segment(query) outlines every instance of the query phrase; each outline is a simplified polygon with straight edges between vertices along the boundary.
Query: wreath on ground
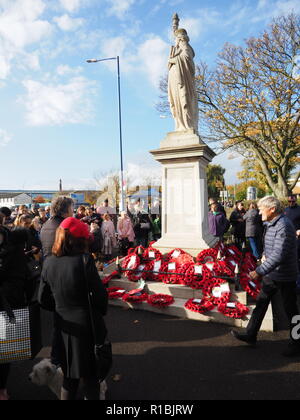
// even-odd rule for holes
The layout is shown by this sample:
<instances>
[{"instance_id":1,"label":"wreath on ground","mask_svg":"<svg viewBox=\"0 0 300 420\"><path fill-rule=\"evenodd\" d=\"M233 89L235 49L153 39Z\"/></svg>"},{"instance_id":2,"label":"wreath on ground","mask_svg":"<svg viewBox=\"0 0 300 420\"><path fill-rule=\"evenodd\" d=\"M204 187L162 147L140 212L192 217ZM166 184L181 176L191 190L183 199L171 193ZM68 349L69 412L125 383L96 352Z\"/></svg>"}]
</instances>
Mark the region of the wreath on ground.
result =
<instances>
[{"instance_id":1,"label":"wreath on ground","mask_svg":"<svg viewBox=\"0 0 300 420\"><path fill-rule=\"evenodd\" d=\"M126 290L123 290L118 287L109 287L107 288L108 298L111 299L115 299L122 298L123 296L126 292Z\"/></svg>"},{"instance_id":2,"label":"wreath on ground","mask_svg":"<svg viewBox=\"0 0 300 420\"><path fill-rule=\"evenodd\" d=\"M152 294L154 295L149 295L147 299L148 304L154 307L162 308L165 307L169 306L174 303L174 299L173 296L164 294Z\"/></svg>"},{"instance_id":3,"label":"wreath on ground","mask_svg":"<svg viewBox=\"0 0 300 420\"><path fill-rule=\"evenodd\" d=\"M204 296L208 297L209 295L209 300L216 306L222 303L227 303L229 300L231 295L229 283L225 280L218 278L212 278L211 280L207 281L203 290Z\"/></svg>"},{"instance_id":4,"label":"wreath on ground","mask_svg":"<svg viewBox=\"0 0 300 420\"><path fill-rule=\"evenodd\" d=\"M126 302L133 303L141 303L145 301L147 301L148 295L148 294L142 291L138 291L140 292L136 292L133 294L129 292L124 294L122 297L122 300Z\"/></svg>"},{"instance_id":5,"label":"wreath on ground","mask_svg":"<svg viewBox=\"0 0 300 420\"><path fill-rule=\"evenodd\" d=\"M240 319L245 317L249 312L249 308L246 306L238 302L229 302L225 303L221 303L218 307L218 311L227 317L236 319Z\"/></svg>"},{"instance_id":6,"label":"wreath on ground","mask_svg":"<svg viewBox=\"0 0 300 420\"><path fill-rule=\"evenodd\" d=\"M191 311L196 312L202 314L206 312L211 311L215 306L211 301L205 298L201 299L197 299L191 298L184 304L185 308Z\"/></svg>"}]
</instances>

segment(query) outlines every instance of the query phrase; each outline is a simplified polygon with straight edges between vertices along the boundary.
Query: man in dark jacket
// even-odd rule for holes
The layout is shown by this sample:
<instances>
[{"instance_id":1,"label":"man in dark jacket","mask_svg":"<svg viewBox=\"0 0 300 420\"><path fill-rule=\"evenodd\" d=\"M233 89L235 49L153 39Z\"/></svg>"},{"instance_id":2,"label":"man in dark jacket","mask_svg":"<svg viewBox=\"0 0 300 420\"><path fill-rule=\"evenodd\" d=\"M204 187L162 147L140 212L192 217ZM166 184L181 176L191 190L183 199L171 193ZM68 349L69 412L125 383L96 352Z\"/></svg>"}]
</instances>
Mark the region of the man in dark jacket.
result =
<instances>
[{"instance_id":1,"label":"man in dark jacket","mask_svg":"<svg viewBox=\"0 0 300 420\"><path fill-rule=\"evenodd\" d=\"M52 202L51 209L51 217L47 222L43 224L41 231L40 238L42 243L43 255L44 258L51 255L57 229L61 223L65 218L73 216L74 207L74 203L72 199L68 197L59 196Z\"/></svg>"},{"instance_id":2,"label":"man in dark jacket","mask_svg":"<svg viewBox=\"0 0 300 420\"><path fill-rule=\"evenodd\" d=\"M250 273L250 277L255 280L262 279L262 289L257 299L256 306L249 322L245 333L241 334L236 331L232 331L233 335L238 339L252 345L255 345L258 333L269 305L273 296L280 291L285 311L291 325L293 317L298 315L296 292L296 284L298 272L295 228L289 219L282 214L281 205L280 201L274 197L269 196L264 198L259 201L258 206L262 217L262 221L266 223L266 229L264 239L264 254L262 260L262 264L254 271ZM292 340L287 351L283 355L290 356L298 355L300 351L299 341Z\"/></svg>"}]
</instances>

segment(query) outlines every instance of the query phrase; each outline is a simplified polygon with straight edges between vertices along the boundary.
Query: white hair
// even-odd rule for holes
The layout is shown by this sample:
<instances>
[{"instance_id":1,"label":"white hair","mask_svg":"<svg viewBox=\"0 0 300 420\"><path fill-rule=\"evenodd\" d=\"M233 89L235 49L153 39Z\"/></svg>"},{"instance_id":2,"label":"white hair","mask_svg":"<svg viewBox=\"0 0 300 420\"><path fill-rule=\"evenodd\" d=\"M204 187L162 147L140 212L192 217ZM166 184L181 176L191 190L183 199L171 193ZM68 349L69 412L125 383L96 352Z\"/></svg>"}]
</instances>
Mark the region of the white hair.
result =
<instances>
[{"instance_id":1,"label":"white hair","mask_svg":"<svg viewBox=\"0 0 300 420\"><path fill-rule=\"evenodd\" d=\"M260 199L257 205L259 206L257 207L264 207L269 209L271 208L275 208L276 213L281 213L282 211L282 205L280 201L275 197L271 196L267 196L261 199Z\"/></svg>"}]
</instances>

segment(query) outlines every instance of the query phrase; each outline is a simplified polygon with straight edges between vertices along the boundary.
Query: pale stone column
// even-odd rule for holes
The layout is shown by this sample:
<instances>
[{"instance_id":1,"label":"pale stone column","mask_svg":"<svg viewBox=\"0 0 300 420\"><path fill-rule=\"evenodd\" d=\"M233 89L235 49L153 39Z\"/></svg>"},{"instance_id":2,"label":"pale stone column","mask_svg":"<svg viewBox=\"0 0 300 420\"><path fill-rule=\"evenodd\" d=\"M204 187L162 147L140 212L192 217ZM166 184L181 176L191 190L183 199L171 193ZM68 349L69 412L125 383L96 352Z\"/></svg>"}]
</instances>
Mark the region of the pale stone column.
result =
<instances>
[{"instance_id":1,"label":"pale stone column","mask_svg":"<svg viewBox=\"0 0 300 420\"><path fill-rule=\"evenodd\" d=\"M154 158L163 165L162 188L162 237L154 246L159 249L162 253L166 253L175 248L181 248L195 257L202 250L213 246L217 240L208 231L208 204L207 189L206 168L208 164L213 158L215 154L206 144L202 142L197 134L192 130L189 132L177 132L169 133L166 138L162 141L160 149L149 152L154 156Z\"/></svg>"}]
</instances>

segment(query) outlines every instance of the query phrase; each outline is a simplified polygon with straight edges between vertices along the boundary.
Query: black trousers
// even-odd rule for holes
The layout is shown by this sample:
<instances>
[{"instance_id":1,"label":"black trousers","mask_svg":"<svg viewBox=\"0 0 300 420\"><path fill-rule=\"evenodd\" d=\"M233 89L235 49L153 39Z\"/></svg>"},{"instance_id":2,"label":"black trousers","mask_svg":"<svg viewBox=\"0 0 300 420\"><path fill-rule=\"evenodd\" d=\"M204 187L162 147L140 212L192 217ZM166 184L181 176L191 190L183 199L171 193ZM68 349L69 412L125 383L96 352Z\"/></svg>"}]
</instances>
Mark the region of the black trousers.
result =
<instances>
[{"instance_id":1,"label":"black trousers","mask_svg":"<svg viewBox=\"0 0 300 420\"><path fill-rule=\"evenodd\" d=\"M259 331L268 308L273 296L277 293L280 293L283 304L284 309L290 324L290 330L292 327L292 318L300 313L299 312L297 305L296 286L296 282L274 282L267 276L263 278L262 287L261 291L257 299L255 308L252 315L247 327L247 334L252 337L256 337Z\"/></svg>"},{"instance_id":2,"label":"black trousers","mask_svg":"<svg viewBox=\"0 0 300 420\"><path fill-rule=\"evenodd\" d=\"M10 364L0 364L0 389L6 389L7 382L10 370Z\"/></svg>"},{"instance_id":3,"label":"black trousers","mask_svg":"<svg viewBox=\"0 0 300 420\"><path fill-rule=\"evenodd\" d=\"M61 355L64 354L64 345L61 332L60 323L60 319L57 313L55 311L53 314L53 324L52 341L51 358L51 362L57 366L59 366L62 364Z\"/></svg>"},{"instance_id":4,"label":"black trousers","mask_svg":"<svg viewBox=\"0 0 300 420\"><path fill-rule=\"evenodd\" d=\"M100 400L100 387L99 380L95 377L92 378L82 378L83 385L84 391L84 396L86 400ZM79 387L80 379L73 379L65 377L63 381L62 394L62 400L76 400L76 395Z\"/></svg>"}]
</instances>

